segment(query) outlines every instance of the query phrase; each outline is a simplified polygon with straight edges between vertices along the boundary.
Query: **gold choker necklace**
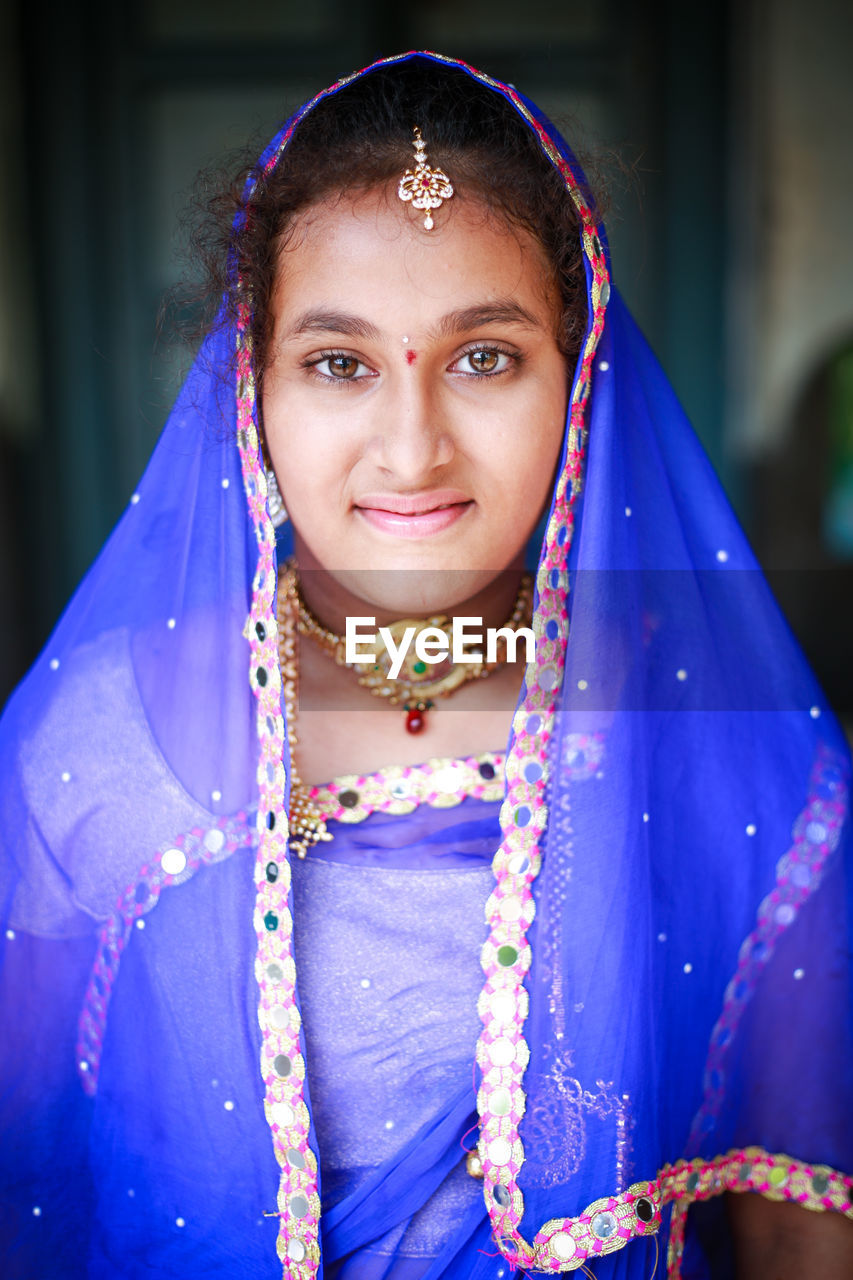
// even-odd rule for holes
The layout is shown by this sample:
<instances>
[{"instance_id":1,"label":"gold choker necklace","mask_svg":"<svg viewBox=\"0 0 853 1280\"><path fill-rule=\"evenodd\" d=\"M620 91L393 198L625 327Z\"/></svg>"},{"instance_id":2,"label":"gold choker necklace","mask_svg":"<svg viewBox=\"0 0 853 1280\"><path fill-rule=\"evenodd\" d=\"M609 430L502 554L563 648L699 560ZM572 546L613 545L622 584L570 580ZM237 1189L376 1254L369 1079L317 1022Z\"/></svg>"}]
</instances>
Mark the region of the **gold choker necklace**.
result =
<instances>
[{"instance_id":1,"label":"gold choker necklace","mask_svg":"<svg viewBox=\"0 0 853 1280\"><path fill-rule=\"evenodd\" d=\"M434 705L433 698L448 697L463 685L473 680L485 678L507 663L507 639L498 633L493 659L482 656L455 663L450 656L453 645L453 623L446 614L434 615L426 619L402 619L381 630L387 631L396 652L408 640L398 677L390 676L395 658L379 635L377 639L377 651L372 659L360 662L347 662L345 638L327 629L309 609L302 596L294 566L293 571L293 588L297 605L299 633L311 639L338 664L356 672L358 684L377 697L386 699L390 705L402 705L406 713L405 726L409 733L420 733L426 725L426 714ZM520 626L529 626L532 613L533 585L531 575L524 573L512 611L501 629L517 630ZM418 656L418 637L426 630L446 636L448 656L429 664Z\"/></svg>"},{"instance_id":2,"label":"gold choker necklace","mask_svg":"<svg viewBox=\"0 0 853 1280\"><path fill-rule=\"evenodd\" d=\"M298 634L302 633L317 641L338 663L360 672L358 681L377 697L386 697L393 706L402 702L407 715L406 726L410 732L419 732L424 726L425 713L434 704L422 695L426 687L437 696L447 696L469 680L487 676L506 661L505 643L500 660L450 665L452 670L436 679L413 667L414 679L396 680L377 674L373 664L346 664L344 639L327 630L309 611L301 599L295 562L290 560L280 568L278 584L278 647L290 761L289 844L300 859L314 844L333 839L307 788L300 778L296 764L296 718L298 687ZM529 622L532 604L532 578L525 573L510 619L505 625L514 629ZM448 624L445 615L407 623L418 628L436 625L443 631ZM421 688L412 702L411 688ZM393 627L404 627L406 623L396 623Z\"/></svg>"}]
</instances>

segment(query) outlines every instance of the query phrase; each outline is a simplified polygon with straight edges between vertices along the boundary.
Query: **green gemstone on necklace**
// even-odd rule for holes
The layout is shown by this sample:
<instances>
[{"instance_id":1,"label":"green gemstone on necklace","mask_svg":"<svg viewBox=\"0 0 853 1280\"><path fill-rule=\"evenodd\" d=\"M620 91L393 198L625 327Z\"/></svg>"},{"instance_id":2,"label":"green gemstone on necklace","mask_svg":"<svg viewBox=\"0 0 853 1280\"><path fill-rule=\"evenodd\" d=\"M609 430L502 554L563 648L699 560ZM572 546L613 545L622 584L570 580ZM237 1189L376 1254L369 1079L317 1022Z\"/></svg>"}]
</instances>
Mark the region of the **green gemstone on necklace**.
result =
<instances>
[{"instance_id":1,"label":"green gemstone on necklace","mask_svg":"<svg viewBox=\"0 0 853 1280\"><path fill-rule=\"evenodd\" d=\"M419 674L423 674L426 670L426 664L422 661L418 661L414 663L413 668L414 673Z\"/></svg>"},{"instance_id":2,"label":"green gemstone on necklace","mask_svg":"<svg viewBox=\"0 0 853 1280\"><path fill-rule=\"evenodd\" d=\"M497 959L499 964L504 967L509 967L515 964L518 958L518 953L516 949L510 945L504 945L499 948L497 954Z\"/></svg>"}]
</instances>

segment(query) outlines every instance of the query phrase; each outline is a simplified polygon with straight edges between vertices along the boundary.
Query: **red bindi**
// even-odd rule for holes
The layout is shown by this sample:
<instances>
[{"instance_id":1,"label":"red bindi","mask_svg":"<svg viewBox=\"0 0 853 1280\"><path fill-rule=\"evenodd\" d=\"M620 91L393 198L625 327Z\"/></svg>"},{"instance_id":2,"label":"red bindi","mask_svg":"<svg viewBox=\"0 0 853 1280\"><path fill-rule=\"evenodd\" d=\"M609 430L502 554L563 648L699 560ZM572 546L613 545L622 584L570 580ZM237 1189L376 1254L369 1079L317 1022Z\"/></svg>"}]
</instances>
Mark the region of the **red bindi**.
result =
<instances>
[{"instance_id":1,"label":"red bindi","mask_svg":"<svg viewBox=\"0 0 853 1280\"><path fill-rule=\"evenodd\" d=\"M416 361L417 355L414 350L408 349L405 354L408 364L411 365Z\"/></svg>"}]
</instances>

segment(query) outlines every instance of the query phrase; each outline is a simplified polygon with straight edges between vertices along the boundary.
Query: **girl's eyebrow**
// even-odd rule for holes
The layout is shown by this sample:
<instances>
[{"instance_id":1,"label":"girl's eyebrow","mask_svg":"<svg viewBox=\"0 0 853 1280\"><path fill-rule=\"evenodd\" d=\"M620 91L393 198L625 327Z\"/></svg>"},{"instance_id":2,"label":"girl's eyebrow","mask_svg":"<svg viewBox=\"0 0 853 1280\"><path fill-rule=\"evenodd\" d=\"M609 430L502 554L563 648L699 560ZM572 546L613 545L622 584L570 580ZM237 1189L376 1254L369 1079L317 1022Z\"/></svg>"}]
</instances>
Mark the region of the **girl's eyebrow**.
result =
<instances>
[{"instance_id":1,"label":"girl's eyebrow","mask_svg":"<svg viewBox=\"0 0 853 1280\"><path fill-rule=\"evenodd\" d=\"M333 310L320 309L306 312L296 320L286 336L293 337L308 333L317 332L333 333L351 337L375 341L381 338L380 332L371 322L354 315Z\"/></svg>"},{"instance_id":2,"label":"girl's eyebrow","mask_svg":"<svg viewBox=\"0 0 853 1280\"><path fill-rule=\"evenodd\" d=\"M538 329L543 327L543 323L511 298L486 301L452 311L441 318L434 330L439 336L446 337L485 325L499 323ZM320 308L303 313L298 317L285 336L291 338L311 333L326 333L372 341L381 341L383 334L373 323L356 315L326 308Z\"/></svg>"},{"instance_id":3,"label":"girl's eyebrow","mask_svg":"<svg viewBox=\"0 0 853 1280\"><path fill-rule=\"evenodd\" d=\"M451 312L442 318L437 327L440 335L448 336L484 325L496 323L520 325L526 328L542 329L542 321L537 319L511 298L488 301Z\"/></svg>"}]
</instances>

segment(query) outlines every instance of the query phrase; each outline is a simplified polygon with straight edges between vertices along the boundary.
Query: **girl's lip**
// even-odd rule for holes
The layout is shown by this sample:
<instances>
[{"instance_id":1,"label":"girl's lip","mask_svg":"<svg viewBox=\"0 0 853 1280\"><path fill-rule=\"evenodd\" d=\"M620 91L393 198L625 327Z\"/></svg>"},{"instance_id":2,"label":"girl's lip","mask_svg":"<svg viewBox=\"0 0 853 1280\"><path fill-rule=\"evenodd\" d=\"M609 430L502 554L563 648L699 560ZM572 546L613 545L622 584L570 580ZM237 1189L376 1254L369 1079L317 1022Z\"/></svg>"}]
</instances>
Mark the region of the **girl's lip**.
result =
<instances>
[{"instance_id":1,"label":"girl's lip","mask_svg":"<svg viewBox=\"0 0 853 1280\"><path fill-rule=\"evenodd\" d=\"M461 518L474 503L470 500L463 500L433 506L426 510L407 512L389 509L383 506L360 504L355 508L373 528L398 537L414 539L428 537L447 529Z\"/></svg>"},{"instance_id":2,"label":"girl's lip","mask_svg":"<svg viewBox=\"0 0 853 1280\"><path fill-rule=\"evenodd\" d=\"M409 494L390 492L381 492L364 494L355 504L359 509L374 509L407 516L423 515L441 507L467 503L471 500L465 492L448 488Z\"/></svg>"}]
</instances>

